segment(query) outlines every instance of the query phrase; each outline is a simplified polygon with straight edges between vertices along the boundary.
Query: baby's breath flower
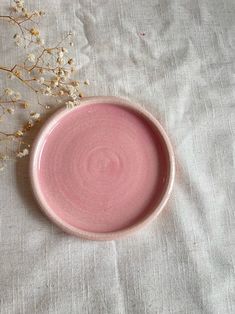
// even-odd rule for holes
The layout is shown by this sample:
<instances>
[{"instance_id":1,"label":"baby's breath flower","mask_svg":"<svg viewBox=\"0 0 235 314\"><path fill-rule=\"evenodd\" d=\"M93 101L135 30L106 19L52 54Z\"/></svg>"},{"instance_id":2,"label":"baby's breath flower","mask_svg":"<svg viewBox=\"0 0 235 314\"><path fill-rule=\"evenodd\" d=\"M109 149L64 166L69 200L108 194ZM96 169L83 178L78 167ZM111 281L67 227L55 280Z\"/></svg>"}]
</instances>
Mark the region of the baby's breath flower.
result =
<instances>
[{"instance_id":1,"label":"baby's breath flower","mask_svg":"<svg viewBox=\"0 0 235 314\"><path fill-rule=\"evenodd\" d=\"M51 95L52 91L51 92L51 87L47 86L44 91L43 93L46 95Z\"/></svg>"},{"instance_id":2,"label":"baby's breath flower","mask_svg":"<svg viewBox=\"0 0 235 314\"><path fill-rule=\"evenodd\" d=\"M73 83L72 84L77 87L78 86L80 85L79 81L73 81Z\"/></svg>"},{"instance_id":3,"label":"baby's breath flower","mask_svg":"<svg viewBox=\"0 0 235 314\"><path fill-rule=\"evenodd\" d=\"M64 70L60 68L57 70L57 75L61 77L65 76L64 75Z\"/></svg>"},{"instance_id":4,"label":"baby's breath flower","mask_svg":"<svg viewBox=\"0 0 235 314\"><path fill-rule=\"evenodd\" d=\"M71 57L68 61L68 64L71 65L75 62L74 61Z\"/></svg>"},{"instance_id":5,"label":"baby's breath flower","mask_svg":"<svg viewBox=\"0 0 235 314\"><path fill-rule=\"evenodd\" d=\"M60 52L59 50L58 56L61 58L63 58L64 54L65 53L61 50Z\"/></svg>"},{"instance_id":6,"label":"baby's breath flower","mask_svg":"<svg viewBox=\"0 0 235 314\"><path fill-rule=\"evenodd\" d=\"M69 96L71 97L74 101L77 99L77 94L73 94Z\"/></svg>"},{"instance_id":7,"label":"baby's breath flower","mask_svg":"<svg viewBox=\"0 0 235 314\"><path fill-rule=\"evenodd\" d=\"M58 64L62 64L63 60L63 58L59 57L58 57L56 61Z\"/></svg>"},{"instance_id":8,"label":"baby's breath flower","mask_svg":"<svg viewBox=\"0 0 235 314\"><path fill-rule=\"evenodd\" d=\"M34 112L30 114L31 118L36 121L38 121L40 118L40 113L34 113Z\"/></svg>"},{"instance_id":9,"label":"baby's breath flower","mask_svg":"<svg viewBox=\"0 0 235 314\"><path fill-rule=\"evenodd\" d=\"M23 8L24 6L24 0L16 0L13 2L15 2L17 7L19 8Z\"/></svg>"},{"instance_id":10,"label":"baby's breath flower","mask_svg":"<svg viewBox=\"0 0 235 314\"><path fill-rule=\"evenodd\" d=\"M26 149L24 149L21 151L17 153L17 157L20 158L21 158L28 155L29 154L29 150L25 148Z\"/></svg>"},{"instance_id":11,"label":"baby's breath flower","mask_svg":"<svg viewBox=\"0 0 235 314\"><path fill-rule=\"evenodd\" d=\"M4 91L4 92L7 96L11 96L15 93L14 92L12 89L8 88L7 87Z\"/></svg>"},{"instance_id":12,"label":"baby's breath flower","mask_svg":"<svg viewBox=\"0 0 235 314\"><path fill-rule=\"evenodd\" d=\"M41 77L37 80L39 84L43 84L45 80L45 78L43 77Z\"/></svg>"},{"instance_id":13,"label":"baby's breath flower","mask_svg":"<svg viewBox=\"0 0 235 314\"><path fill-rule=\"evenodd\" d=\"M26 109L30 106L29 105L27 102L24 102L22 105L23 108Z\"/></svg>"},{"instance_id":14,"label":"baby's breath flower","mask_svg":"<svg viewBox=\"0 0 235 314\"><path fill-rule=\"evenodd\" d=\"M54 88L58 86L59 84L60 77L59 76L55 76L57 77L52 78L50 84L52 88Z\"/></svg>"},{"instance_id":15,"label":"baby's breath flower","mask_svg":"<svg viewBox=\"0 0 235 314\"><path fill-rule=\"evenodd\" d=\"M84 81L85 86L86 85L90 85L90 83L88 79Z\"/></svg>"},{"instance_id":16,"label":"baby's breath flower","mask_svg":"<svg viewBox=\"0 0 235 314\"><path fill-rule=\"evenodd\" d=\"M0 155L0 160L2 161L6 161L10 158L6 155Z\"/></svg>"},{"instance_id":17,"label":"baby's breath flower","mask_svg":"<svg viewBox=\"0 0 235 314\"><path fill-rule=\"evenodd\" d=\"M73 73L77 71L78 70L76 66L72 66L70 70L71 70L71 73Z\"/></svg>"},{"instance_id":18,"label":"baby's breath flower","mask_svg":"<svg viewBox=\"0 0 235 314\"><path fill-rule=\"evenodd\" d=\"M23 13L24 11L24 16L28 18L30 15L31 14L27 11L22 9Z\"/></svg>"},{"instance_id":19,"label":"baby's breath flower","mask_svg":"<svg viewBox=\"0 0 235 314\"><path fill-rule=\"evenodd\" d=\"M21 73L19 70L15 70L14 73L15 76L20 77Z\"/></svg>"},{"instance_id":20,"label":"baby's breath flower","mask_svg":"<svg viewBox=\"0 0 235 314\"><path fill-rule=\"evenodd\" d=\"M3 171L5 168L5 166L2 162L0 165L0 171Z\"/></svg>"},{"instance_id":21,"label":"baby's breath flower","mask_svg":"<svg viewBox=\"0 0 235 314\"><path fill-rule=\"evenodd\" d=\"M30 34L34 36L39 36L40 32L39 34L39 30L33 27L33 28L30 29Z\"/></svg>"},{"instance_id":22,"label":"baby's breath flower","mask_svg":"<svg viewBox=\"0 0 235 314\"><path fill-rule=\"evenodd\" d=\"M21 94L18 92L16 92L13 96L13 100L16 101L21 99Z\"/></svg>"},{"instance_id":23,"label":"baby's breath flower","mask_svg":"<svg viewBox=\"0 0 235 314\"><path fill-rule=\"evenodd\" d=\"M28 53L27 60L33 63L34 61L35 63L36 57L33 53L30 53L29 55Z\"/></svg>"},{"instance_id":24,"label":"baby's breath flower","mask_svg":"<svg viewBox=\"0 0 235 314\"><path fill-rule=\"evenodd\" d=\"M18 46L22 46L23 44L23 39L19 34L15 34L13 37L15 41L15 44Z\"/></svg>"},{"instance_id":25,"label":"baby's breath flower","mask_svg":"<svg viewBox=\"0 0 235 314\"><path fill-rule=\"evenodd\" d=\"M66 89L68 93L70 96L74 94L75 92L75 87L71 85L67 85Z\"/></svg>"},{"instance_id":26,"label":"baby's breath flower","mask_svg":"<svg viewBox=\"0 0 235 314\"><path fill-rule=\"evenodd\" d=\"M15 137L19 137L23 136L23 132L21 130L17 130L19 131L16 131L15 135L17 136Z\"/></svg>"},{"instance_id":27,"label":"baby's breath flower","mask_svg":"<svg viewBox=\"0 0 235 314\"><path fill-rule=\"evenodd\" d=\"M68 53L68 50L64 47L62 47L61 50L62 52L67 53Z\"/></svg>"},{"instance_id":28,"label":"baby's breath flower","mask_svg":"<svg viewBox=\"0 0 235 314\"><path fill-rule=\"evenodd\" d=\"M39 36L37 36L36 39L36 43L40 45L44 45L45 43L44 39L43 39Z\"/></svg>"},{"instance_id":29,"label":"baby's breath flower","mask_svg":"<svg viewBox=\"0 0 235 314\"><path fill-rule=\"evenodd\" d=\"M23 130L26 131L30 131L34 125L32 121L27 121L27 123L25 125Z\"/></svg>"},{"instance_id":30,"label":"baby's breath flower","mask_svg":"<svg viewBox=\"0 0 235 314\"><path fill-rule=\"evenodd\" d=\"M51 87L54 88L58 86L59 84L60 83L56 80L52 80L54 81L51 81Z\"/></svg>"},{"instance_id":31,"label":"baby's breath flower","mask_svg":"<svg viewBox=\"0 0 235 314\"><path fill-rule=\"evenodd\" d=\"M8 108L7 111L9 114L14 114L15 110L14 108Z\"/></svg>"},{"instance_id":32,"label":"baby's breath flower","mask_svg":"<svg viewBox=\"0 0 235 314\"><path fill-rule=\"evenodd\" d=\"M11 72L8 76L9 79L13 80L15 77Z\"/></svg>"},{"instance_id":33,"label":"baby's breath flower","mask_svg":"<svg viewBox=\"0 0 235 314\"><path fill-rule=\"evenodd\" d=\"M68 70L64 70L64 73L65 77L69 78L71 74L70 73Z\"/></svg>"},{"instance_id":34,"label":"baby's breath flower","mask_svg":"<svg viewBox=\"0 0 235 314\"><path fill-rule=\"evenodd\" d=\"M64 104L66 104L66 108L71 109L75 107L75 103L72 101L68 101Z\"/></svg>"}]
</instances>

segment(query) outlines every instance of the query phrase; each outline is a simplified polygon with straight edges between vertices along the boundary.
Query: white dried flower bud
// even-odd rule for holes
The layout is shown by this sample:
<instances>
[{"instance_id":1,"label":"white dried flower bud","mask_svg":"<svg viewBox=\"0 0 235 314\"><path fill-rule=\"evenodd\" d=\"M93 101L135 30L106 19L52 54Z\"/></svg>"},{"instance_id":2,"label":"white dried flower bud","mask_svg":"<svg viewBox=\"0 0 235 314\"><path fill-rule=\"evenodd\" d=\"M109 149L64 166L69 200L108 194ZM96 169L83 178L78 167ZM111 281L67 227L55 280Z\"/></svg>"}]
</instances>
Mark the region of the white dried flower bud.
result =
<instances>
[{"instance_id":1,"label":"white dried flower bud","mask_svg":"<svg viewBox=\"0 0 235 314\"><path fill-rule=\"evenodd\" d=\"M8 108L7 111L9 114L14 114L15 110L14 108Z\"/></svg>"},{"instance_id":2,"label":"white dried flower bud","mask_svg":"<svg viewBox=\"0 0 235 314\"><path fill-rule=\"evenodd\" d=\"M31 116L32 119L36 121L40 119L40 113L32 113Z\"/></svg>"},{"instance_id":3,"label":"white dried flower bud","mask_svg":"<svg viewBox=\"0 0 235 314\"><path fill-rule=\"evenodd\" d=\"M72 101L67 101L66 103L66 107L69 109L71 109L75 107L75 103Z\"/></svg>"},{"instance_id":4,"label":"white dried flower bud","mask_svg":"<svg viewBox=\"0 0 235 314\"><path fill-rule=\"evenodd\" d=\"M64 70L64 75L67 79L68 78L72 75L71 74L68 70Z\"/></svg>"},{"instance_id":5,"label":"white dried flower bud","mask_svg":"<svg viewBox=\"0 0 235 314\"><path fill-rule=\"evenodd\" d=\"M74 94L75 92L75 87L71 85L67 85L66 89L68 93L70 96Z\"/></svg>"},{"instance_id":6,"label":"white dried flower bud","mask_svg":"<svg viewBox=\"0 0 235 314\"><path fill-rule=\"evenodd\" d=\"M80 84L79 81L73 81L72 85L73 83L73 86L77 87L81 85Z\"/></svg>"},{"instance_id":7,"label":"white dried flower bud","mask_svg":"<svg viewBox=\"0 0 235 314\"><path fill-rule=\"evenodd\" d=\"M84 83L86 85L90 85L90 84L89 80L85 80Z\"/></svg>"},{"instance_id":8,"label":"white dried flower bud","mask_svg":"<svg viewBox=\"0 0 235 314\"><path fill-rule=\"evenodd\" d=\"M63 58L59 57L58 57L56 61L58 64L62 64L63 60Z\"/></svg>"},{"instance_id":9,"label":"white dried flower bud","mask_svg":"<svg viewBox=\"0 0 235 314\"><path fill-rule=\"evenodd\" d=\"M18 8L23 8L24 6L24 0L17 0L13 1L15 2Z\"/></svg>"},{"instance_id":10,"label":"white dried flower bud","mask_svg":"<svg viewBox=\"0 0 235 314\"><path fill-rule=\"evenodd\" d=\"M65 76L64 71L64 70L60 68L58 69L56 74L60 77L64 77Z\"/></svg>"},{"instance_id":11,"label":"white dried flower bud","mask_svg":"<svg viewBox=\"0 0 235 314\"><path fill-rule=\"evenodd\" d=\"M15 41L15 44L19 47L23 46L23 39L19 37L19 39L18 37Z\"/></svg>"},{"instance_id":12,"label":"white dried flower bud","mask_svg":"<svg viewBox=\"0 0 235 314\"><path fill-rule=\"evenodd\" d=\"M44 77L40 77L37 81L39 84L43 84L45 80L45 78Z\"/></svg>"},{"instance_id":13,"label":"white dried flower bud","mask_svg":"<svg viewBox=\"0 0 235 314\"><path fill-rule=\"evenodd\" d=\"M13 80L15 77L11 72L8 76L9 79Z\"/></svg>"},{"instance_id":14,"label":"white dried flower bud","mask_svg":"<svg viewBox=\"0 0 235 314\"><path fill-rule=\"evenodd\" d=\"M43 39L39 36L37 36L36 39L36 43L40 45L44 45L45 43L44 39Z\"/></svg>"},{"instance_id":15,"label":"white dried flower bud","mask_svg":"<svg viewBox=\"0 0 235 314\"><path fill-rule=\"evenodd\" d=\"M18 158L21 158L28 155L29 154L29 150L25 148L25 149L22 150L24 151L20 151L17 155Z\"/></svg>"},{"instance_id":16,"label":"white dried flower bud","mask_svg":"<svg viewBox=\"0 0 235 314\"><path fill-rule=\"evenodd\" d=\"M77 98L78 97L77 94L73 94L69 96L75 101Z\"/></svg>"},{"instance_id":17,"label":"white dried flower bud","mask_svg":"<svg viewBox=\"0 0 235 314\"><path fill-rule=\"evenodd\" d=\"M77 71L78 70L77 66L73 66L72 65L71 70L72 73Z\"/></svg>"},{"instance_id":18,"label":"white dried flower bud","mask_svg":"<svg viewBox=\"0 0 235 314\"><path fill-rule=\"evenodd\" d=\"M52 80L50 84L52 88L53 87L54 88L58 86L59 84L59 79L57 76L56 78Z\"/></svg>"},{"instance_id":19,"label":"white dried flower bud","mask_svg":"<svg viewBox=\"0 0 235 314\"><path fill-rule=\"evenodd\" d=\"M15 135L18 137L19 137L23 136L23 132L21 130L17 130L19 131L16 131Z\"/></svg>"},{"instance_id":20,"label":"white dried flower bud","mask_svg":"<svg viewBox=\"0 0 235 314\"><path fill-rule=\"evenodd\" d=\"M8 88L7 87L4 91L4 92L7 96L11 96L15 93L14 92L12 89Z\"/></svg>"},{"instance_id":21,"label":"white dried flower bud","mask_svg":"<svg viewBox=\"0 0 235 314\"><path fill-rule=\"evenodd\" d=\"M36 58L36 56L32 53L30 53L29 55L28 53L27 60L31 62L35 62Z\"/></svg>"},{"instance_id":22,"label":"white dried flower bud","mask_svg":"<svg viewBox=\"0 0 235 314\"><path fill-rule=\"evenodd\" d=\"M14 99L16 101L21 99L21 94L18 92L16 92L13 97L13 101Z\"/></svg>"},{"instance_id":23,"label":"white dried flower bud","mask_svg":"<svg viewBox=\"0 0 235 314\"><path fill-rule=\"evenodd\" d=\"M61 50L62 52L67 53L68 53L68 50L64 47L62 47Z\"/></svg>"},{"instance_id":24,"label":"white dried flower bud","mask_svg":"<svg viewBox=\"0 0 235 314\"><path fill-rule=\"evenodd\" d=\"M1 161L5 161L9 160L9 156L5 155L0 155L0 159Z\"/></svg>"},{"instance_id":25,"label":"white dried flower bud","mask_svg":"<svg viewBox=\"0 0 235 314\"><path fill-rule=\"evenodd\" d=\"M44 91L43 90L43 94L47 95L51 95L51 88L50 87L46 87Z\"/></svg>"}]
</instances>

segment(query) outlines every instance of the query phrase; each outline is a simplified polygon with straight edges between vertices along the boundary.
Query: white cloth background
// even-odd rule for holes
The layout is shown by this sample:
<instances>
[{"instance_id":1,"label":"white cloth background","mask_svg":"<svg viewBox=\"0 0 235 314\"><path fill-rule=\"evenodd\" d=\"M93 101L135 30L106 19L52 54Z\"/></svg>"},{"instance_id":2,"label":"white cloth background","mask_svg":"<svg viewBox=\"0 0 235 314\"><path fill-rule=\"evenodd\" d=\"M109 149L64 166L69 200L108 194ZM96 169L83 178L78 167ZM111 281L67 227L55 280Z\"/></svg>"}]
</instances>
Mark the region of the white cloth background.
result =
<instances>
[{"instance_id":1,"label":"white cloth background","mask_svg":"<svg viewBox=\"0 0 235 314\"><path fill-rule=\"evenodd\" d=\"M137 234L121 240L108 242L94 242L82 240L65 234L52 224L41 213L30 191L27 159L11 167L0 176L0 314L90 313L94 314L195 313L235 313L234 243L235 173L235 97L234 93L235 47L235 0L108 0L42 0L27 2L34 8L39 8L49 13L42 24L45 36L51 42L69 30L76 31L75 51L80 67L80 77L88 78L92 84L87 89L89 95L118 95L137 101L162 122L169 134L175 150L177 165L176 180L172 197L167 206L157 220ZM1 62L7 59L8 34L5 28L1 28ZM10 2L3 0L1 4L1 10Z\"/></svg>"}]
</instances>

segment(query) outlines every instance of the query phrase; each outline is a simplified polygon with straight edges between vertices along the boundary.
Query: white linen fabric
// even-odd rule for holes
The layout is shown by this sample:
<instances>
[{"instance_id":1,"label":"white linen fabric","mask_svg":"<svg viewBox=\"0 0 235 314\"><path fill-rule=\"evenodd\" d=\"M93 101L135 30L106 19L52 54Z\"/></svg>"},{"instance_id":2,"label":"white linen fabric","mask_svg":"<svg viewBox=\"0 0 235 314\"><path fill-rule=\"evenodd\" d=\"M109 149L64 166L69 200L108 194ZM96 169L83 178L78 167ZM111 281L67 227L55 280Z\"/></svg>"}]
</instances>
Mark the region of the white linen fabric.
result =
<instances>
[{"instance_id":1,"label":"white linen fabric","mask_svg":"<svg viewBox=\"0 0 235 314\"><path fill-rule=\"evenodd\" d=\"M54 43L67 31L72 30L76 33L74 46L80 69L79 78L90 80L91 84L86 90L88 95L115 95L125 97L138 102L153 114L165 127L173 144L176 157L176 180L172 196L166 208L156 220L139 233L117 241L93 242L67 235L51 223L41 212L30 190L27 158L10 167L0 175L0 314L90 313L94 314L195 313L235 313L235 286L234 269L235 235L234 231L235 177L235 97L234 93L235 47L235 0L229 0L80 0L26 1L32 8L39 8L48 12L41 25L47 41ZM9 30L1 23L0 49L1 63L6 63L19 54L18 50L9 52ZM3 13L9 1L3 0L0 5L0 9Z\"/></svg>"}]
</instances>

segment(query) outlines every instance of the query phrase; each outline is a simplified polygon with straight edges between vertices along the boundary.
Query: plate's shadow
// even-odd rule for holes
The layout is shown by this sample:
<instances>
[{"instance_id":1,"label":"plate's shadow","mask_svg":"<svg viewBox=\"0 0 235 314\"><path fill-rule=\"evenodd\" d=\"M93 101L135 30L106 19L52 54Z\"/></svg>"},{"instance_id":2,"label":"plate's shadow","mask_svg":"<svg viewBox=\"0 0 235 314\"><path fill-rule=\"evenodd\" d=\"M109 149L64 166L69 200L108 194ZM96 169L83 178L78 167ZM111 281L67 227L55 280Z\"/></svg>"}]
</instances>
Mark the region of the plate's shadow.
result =
<instances>
[{"instance_id":1,"label":"plate's shadow","mask_svg":"<svg viewBox=\"0 0 235 314\"><path fill-rule=\"evenodd\" d=\"M17 188L20 195L28 211L28 214L33 216L34 219L37 219L43 223L50 226L50 222L41 210L34 196L33 191L31 186L29 168L29 156L21 158L18 158L15 165L16 181ZM32 146L33 141L37 135L39 131L48 118L50 118L53 113L57 108L55 110L51 111L45 115L39 123L35 125L24 139L26 142Z\"/></svg>"}]
</instances>

